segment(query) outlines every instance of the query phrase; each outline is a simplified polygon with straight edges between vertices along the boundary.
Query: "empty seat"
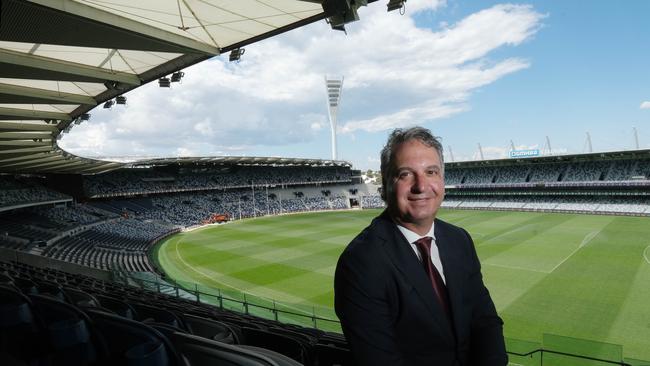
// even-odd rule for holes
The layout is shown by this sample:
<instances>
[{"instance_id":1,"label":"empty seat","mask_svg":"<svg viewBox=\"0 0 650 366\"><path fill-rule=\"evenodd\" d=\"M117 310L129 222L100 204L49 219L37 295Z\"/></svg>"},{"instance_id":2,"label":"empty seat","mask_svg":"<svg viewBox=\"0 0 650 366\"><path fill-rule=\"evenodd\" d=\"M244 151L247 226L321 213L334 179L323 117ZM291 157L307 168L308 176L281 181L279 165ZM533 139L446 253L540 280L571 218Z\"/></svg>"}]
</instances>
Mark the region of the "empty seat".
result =
<instances>
[{"instance_id":1,"label":"empty seat","mask_svg":"<svg viewBox=\"0 0 650 366\"><path fill-rule=\"evenodd\" d=\"M239 343L239 338L231 326L221 322L192 315L184 314L184 320L189 332L192 334L224 343L231 344L235 344Z\"/></svg>"},{"instance_id":2,"label":"empty seat","mask_svg":"<svg viewBox=\"0 0 650 366\"><path fill-rule=\"evenodd\" d=\"M36 313L44 322L52 349L52 356L54 364L67 365L90 365L103 358L106 354L105 346L86 314L72 305L45 295L29 295Z\"/></svg>"},{"instance_id":3,"label":"empty seat","mask_svg":"<svg viewBox=\"0 0 650 366\"><path fill-rule=\"evenodd\" d=\"M184 330L187 329L183 321L179 316L172 312L162 308L150 306L138 303L130 303L132 307L136 310L139 315L139 321L151 321L171 325L171 326L180 328Z\"/></svg>"},{"instance_id":4,"label":"empty seat","mask_svg":"<svg viewBox=\"0 0 650 366\"><path fill-rule=\"evenodd\" d=\"M138 319L139 317L137 313L133 307L128 303L112 297L103 295L96 295L95 297L99 302L102 307L108 309L112 312L120 316L124 317L128 319Z\"/></svg>"},{"instance_id":5,"label":"empty seat","mask_svg":"<svg viewBox=\"0 0 650 366\"><path fill-rule=\"evenodd\" d=\"M62 289L68 302L76 306L85 307L96 307L100 306L99 301L92 295L82 290L74 288L66 287Z\"/></svg>"},{"instance_id":6,"label":"empty seat","mask_svg":"<svg viewBox=\"0 0 650 366\"><path fill-rule=\"evenodd\" d=\"M159 332L146 324L94 309L88 308L86 312L100 331L108 349L107 363L111 365L150 366L180 366L187 365L167 338Z\"/></svg>"},{"instance_id":7,"label":"empty seat","mask_svg":"<svg viewBox=\"0 0 650 366\"><path fill-rule=\"evenodd\" d=\"M271 331L246 327L242 328L244 336L243 344L261 347L280 353L293 359L301 363L309 364L309 358L308 353L303 344L299 341L293 338L283 334L274 333Z\"/></svg>"},{"instance_id":8,"label":"empty seat","mask_svg":"<svg viewBox=\"0 0 650 366\"><path fill-rule=\"evenodd\" d=\"M357 364L354 359L350 350L348 349L332 345L320 344L314 345L315 353L315 357L317 361L317 365L322 366L332 366L336 365L345 366L352 366Z\"/></svg>"},{"instance_id":9,"label":"empty seat","mask_svg":"<svg viewBox=\"0 0 650 366\"><path fill-rule=\"evenodd\" d=\"M5 353L10 355L17 360L21 360L31 364L44 357L48 351L49 342L47 336L44 325L36 315L31 300L16 288L12 286L4 285L0 285L0 353Z\"/></svg>"},{"instance_id":10,"label":"empty seat","mask_svg":"<svg viewBox=\"0 0 650 366\"><path fill-rule=\"evenodd\" d=\"M287 357L268 350L260 351L254 348L248 349L241 346L229 345L194 335L176 332L173 336L172 341L179 351L188 359L192 366L211 366L215 365L232 366L300 366L301 364Z\"/></svg>"}]
</instances>

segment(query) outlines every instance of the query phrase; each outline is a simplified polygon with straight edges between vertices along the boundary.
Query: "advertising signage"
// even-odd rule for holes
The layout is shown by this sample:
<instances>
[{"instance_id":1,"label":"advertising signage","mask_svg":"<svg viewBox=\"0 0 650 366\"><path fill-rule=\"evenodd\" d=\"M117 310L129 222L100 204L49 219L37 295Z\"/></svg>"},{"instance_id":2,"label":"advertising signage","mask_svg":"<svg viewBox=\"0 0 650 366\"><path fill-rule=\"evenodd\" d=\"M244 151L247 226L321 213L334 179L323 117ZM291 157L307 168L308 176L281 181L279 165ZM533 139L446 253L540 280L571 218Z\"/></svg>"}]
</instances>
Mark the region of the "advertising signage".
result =
<instances>
[{"instance_id":1,"label":"advertising signage","mask_svg":"<svg viewBox=\"0 0 650 366\"><path fill-rule=\"evenodd\" d=\"M531 149L527 150L512 150L509 152L510 158L523 158L540 156L540 152L539 149Z\"/></svg>"}]
</instances>

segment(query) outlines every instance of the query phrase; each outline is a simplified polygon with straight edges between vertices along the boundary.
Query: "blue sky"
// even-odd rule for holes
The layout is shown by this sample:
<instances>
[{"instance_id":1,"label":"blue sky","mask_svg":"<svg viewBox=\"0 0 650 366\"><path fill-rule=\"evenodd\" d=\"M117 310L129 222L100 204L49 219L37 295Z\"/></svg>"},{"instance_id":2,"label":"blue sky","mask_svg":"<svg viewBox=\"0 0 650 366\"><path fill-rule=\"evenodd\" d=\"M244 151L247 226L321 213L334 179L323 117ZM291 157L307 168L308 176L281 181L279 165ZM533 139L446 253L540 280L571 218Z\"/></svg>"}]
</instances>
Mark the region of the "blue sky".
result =
<instances>
[{"instance_id":1,"label":"blue sky","mask_svg":"<svg viewBox=\"0 0 650 366\"><path fill-rule=\"evenodd\" d=\"M649 1L606 2L561 0L505 3L496 1L407 0L405 15L385 12L385 1L381 0L359 10L361 20L347 26L348 34L332 31L323 21L247 47L241 63L228 63L226 54L187 69L183 83L165 90L152 83L129 93L127 108L95 109L91 121L75 127L60 143L66 150L85 156L208 156L232 155L330 158L330 136L325 99L324 74L345 76L340 112L338 137L339 159L351 161L356 169L379 169L378 154L391 128L420 124L442 137L444 148L451 147L455 161L478 159L479 142L485 158L506 158L511 140L519 148L543 148L548 135L555 154L586 152L586 132L590 132L594 151L628 150L633 148L633 126L638 130L640 148L650 148L650 48Z\"/></svg>"}]
</instances>

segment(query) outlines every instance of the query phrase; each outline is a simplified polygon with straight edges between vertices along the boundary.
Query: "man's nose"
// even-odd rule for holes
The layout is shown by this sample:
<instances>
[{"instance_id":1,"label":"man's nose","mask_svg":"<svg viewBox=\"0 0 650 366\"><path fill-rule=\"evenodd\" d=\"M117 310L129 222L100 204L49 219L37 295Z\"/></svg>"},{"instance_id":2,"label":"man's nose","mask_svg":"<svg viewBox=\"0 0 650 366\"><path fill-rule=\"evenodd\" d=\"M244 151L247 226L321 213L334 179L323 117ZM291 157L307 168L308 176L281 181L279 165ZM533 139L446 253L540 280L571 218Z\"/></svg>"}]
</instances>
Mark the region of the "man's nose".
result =
<instances>
[{"instance_id":1,"label":"man's nose","mask_svg":"<svg viewBox=\"0 0 650 366\"><path fill-rule=\"evenodd\" d=\"M414 193L420 193L424 191L425 189L425 178L418 174L414 174L413 184L412 184L411 188L411 192Z\"/></svg>"}]
</instances>

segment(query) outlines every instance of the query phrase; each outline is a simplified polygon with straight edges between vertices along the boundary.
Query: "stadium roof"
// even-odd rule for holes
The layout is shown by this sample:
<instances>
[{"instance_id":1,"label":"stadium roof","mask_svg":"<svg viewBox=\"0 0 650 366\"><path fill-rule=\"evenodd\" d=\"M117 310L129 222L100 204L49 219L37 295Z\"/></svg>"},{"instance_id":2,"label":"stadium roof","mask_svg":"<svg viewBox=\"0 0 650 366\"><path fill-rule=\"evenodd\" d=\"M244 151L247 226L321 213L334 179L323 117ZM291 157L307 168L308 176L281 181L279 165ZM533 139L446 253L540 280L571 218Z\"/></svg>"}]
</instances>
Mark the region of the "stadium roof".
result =
<instances>
[{"instance_id":1,"label":"stadium roof","mask_svg":"<svg viewBox=\"0 0 650 366\"><path fill-rule=\"evenodd\" d=\"M331 6L340 2L327 0L37 0L2 0L0 12L0 172L17 173L98 173L121 167L122 163L102 161L77 157L60 149L56 141L74 125L87 118L90 110L148 82L167 76L186 67L240 47L331 16Z\"/></svg>"},{"instance_id":2,"label":"stadium roof","mask_svg":"<svg viewBox=\"0 0 650 366\"><path fill-rule=\"evenodd\" d=\"M551 155L523 158L512 158L485 160L450 162L445 162L445 167L456 168L467 168L487 166L509 166L519 164L543 164L556 163L579 162L606 161L628 159L650 159L650 149L642 149L638 150L614 151L608 152L586 153L562 155Z\"/></svg>"},{"instance_id":3,"label":"stadium roof","mask_svg":"<svg viewBox=\"0 0 650 366\"><path fill-rule=\"evenodd\" d=\"M312 159L300 158L263 157L221 156L223 157L190 157L168 158L160 158L143 160L127 164L128 167L143 167L173 165L249 165L274 166L332 166L351 167L350 163L346 161L336 160Z\"/></svg>"}]
</instances>

